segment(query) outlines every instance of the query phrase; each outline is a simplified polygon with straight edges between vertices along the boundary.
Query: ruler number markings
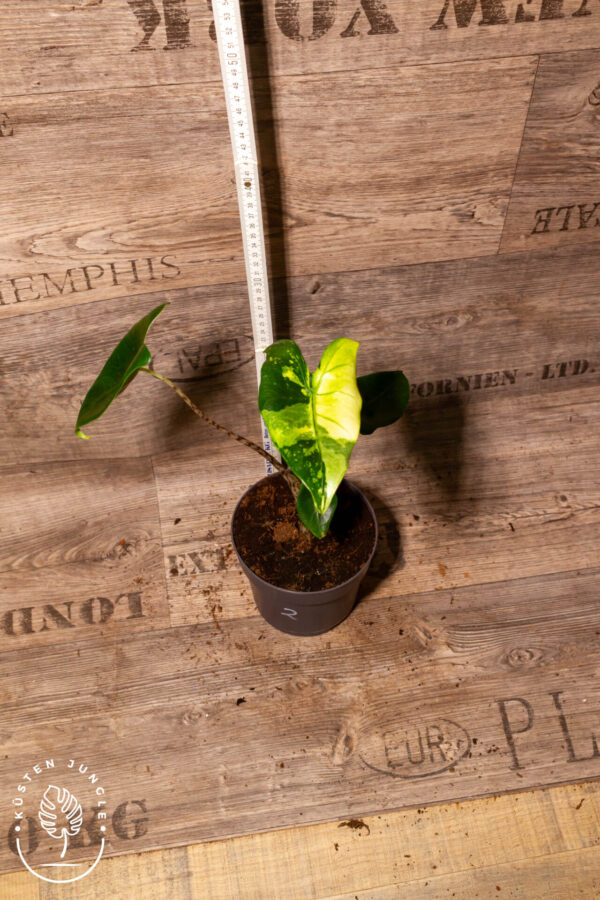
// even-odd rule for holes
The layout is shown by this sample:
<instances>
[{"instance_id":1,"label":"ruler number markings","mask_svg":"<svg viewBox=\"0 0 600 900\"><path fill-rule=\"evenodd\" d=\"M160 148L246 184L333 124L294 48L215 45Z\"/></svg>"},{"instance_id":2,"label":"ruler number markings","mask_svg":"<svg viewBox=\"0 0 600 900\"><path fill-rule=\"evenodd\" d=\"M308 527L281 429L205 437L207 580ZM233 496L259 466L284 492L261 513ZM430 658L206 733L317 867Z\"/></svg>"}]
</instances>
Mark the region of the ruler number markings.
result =
<instances>
[{"instance_id":1,"label":"ruler number markings","mask_svg":"<svg viewBox=\"0 0 600 900\"><path fill-rule=\"evenodd\" d=\"M239 0L213 0L214 20L225 94L234 161L234 166L240 214L258 377L262 363L264 349L273 342L269 289L262 214L259 175L256 155L253 118L239 4ZM265 424L261 419L263 448L276 455ZM267 472L271 472L272 466L267 463Z\"/></svg>"}]
</instances>

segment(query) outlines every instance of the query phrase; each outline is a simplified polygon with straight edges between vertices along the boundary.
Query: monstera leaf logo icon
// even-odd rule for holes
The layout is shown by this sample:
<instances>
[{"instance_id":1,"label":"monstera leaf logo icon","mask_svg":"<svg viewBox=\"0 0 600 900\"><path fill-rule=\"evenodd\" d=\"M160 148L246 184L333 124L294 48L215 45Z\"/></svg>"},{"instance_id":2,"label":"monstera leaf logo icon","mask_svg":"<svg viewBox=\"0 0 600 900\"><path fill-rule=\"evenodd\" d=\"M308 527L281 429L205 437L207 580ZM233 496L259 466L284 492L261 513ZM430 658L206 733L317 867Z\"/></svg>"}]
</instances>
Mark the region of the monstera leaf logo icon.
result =
<instances>
[{"instance_id":1,"label":"monstera leaf logo icon","mask_svg":"<svg viewBox=\"0 0 600 900\"><path fill-rule=\"evenodd\" d=\"M60 858L64 858L67 848L68 837L77 835L82 825L82 809L76 797L65 788L60 788L54 785L49 784L41 800L38 815L40 823L46 832L54 838L65 840Z\"/></svg>"}]
</instances>

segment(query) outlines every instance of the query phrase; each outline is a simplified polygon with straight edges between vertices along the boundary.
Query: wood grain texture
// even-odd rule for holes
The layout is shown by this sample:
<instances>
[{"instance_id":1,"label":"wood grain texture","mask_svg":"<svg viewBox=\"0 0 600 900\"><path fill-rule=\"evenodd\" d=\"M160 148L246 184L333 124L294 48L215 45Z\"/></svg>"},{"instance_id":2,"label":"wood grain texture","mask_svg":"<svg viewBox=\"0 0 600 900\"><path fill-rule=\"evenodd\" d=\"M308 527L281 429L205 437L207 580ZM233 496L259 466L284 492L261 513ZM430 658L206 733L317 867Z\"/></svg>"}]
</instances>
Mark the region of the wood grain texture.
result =
<instances>
[{"instance_id":1,"label":"wood grain texture","mask_svg":"<svg viewBox=\"0 0 600 900\"><path fill-rule=\"evenodd\" d=\"M43 643L72 642L74 634L92 636L168 625L168 612L165 601L165 585L159 557L160 533L151 462L145 460L95 461L29 466L3 474L0 501L0 645L5 651Z\"/></svg>"},{"instance_id":2,"label":"wood grain texture","mask_svg":"<svg viewBox=\"0 0 600 900\"><path fill-rule=\"evenodd\" d=\"M348 900L428 900L452 895L457 890L464 890L467 896L477 897L494 896L491 892L499 888L510 898L530 898L543 880L549 880L544 895L549 900L559 900L579 898L583 900L598 891L600 883L597 876L597 851L584 851L579 854L569 853L556 857L545 857L527 862L520 867L510 864L494 866L489 870L445 877L424 879L409 886L408 890L402 885L391 885L364 892L343 895ZM341 895L327 900L345 900ZM576 866L575 874L571 872L570 866Z\"/></svg>"},{"instance_id":3,"label":"wood grain texture","mask_svg":"<svg viewBox=\"0 0 600 900\"><path fill-rule=\"evenodd\" d=\"M410 900L431 900L445 896L450 896L458 890L464 890L467 896L477 897L494 896L491 892L501 890L510 898L528 898L532 896L532 890L539 891L540 882L547 880L549 885L544 888L544 896L550 900L559 900L579 898L583 900L595 894L600 886L597 867L598 854L595 849L578 853L567 853L554 857L542 857L519 866L512 863L492 867L488 870L440 877L432 876L410 885L407 890L405 885L390 885L363 892L328 898L328 900ZM576 867L575 873L571 872L571 865Z\"/></svg>"},{"instance_id":4,"label":"wood grain texture","mask_svg":"<svg viewBox=\"0 0 600 900\"><path fill-rule=\"evenodd\" d=\"M154 897L180 900L199 896L208 900L263 900L266 884L271 897L292 900L329 900L333 897L373 896L446 898L454 892L456 897L489 897L500 886L501 896L537 900L595 897L598 881L598 783L573 785L364 818L364 827L353 831L337 822L243 837L218 842L102 860L96 874L74 886L42 887L40 900L97 900L124 895L140 900L151 890ZM17 876L3 876L0 884L9 885ZM23 899L9 893L10 900Z\"/></svg>"},{"instance_id":5,"label":"wood grain texture","mask_svg":"<svg viewBox=\"0 0 600 900\"><path fill-rule=\"evenodd\" d=\"M196 900L192 892L187 849L183 847L161 852L127 855L101 861L95 873L74 884L60 885L42 884L40 900L85 900L89 898L114 898L118 900L127 896L141 899L151 896L157 900ZM196 896L200 898L207 897L205 885Z\"/></svg>"},{"instance_id":6,"label":"wood grain texture","mask_svg":"<svg viewBox=\"0 0 600 900\"><path fill-rule=\"evenodd\" d=\"M495 252L506 208L506 193L511 185L537 61L531 57L358 72L351 82L344 73L276 80L272 98L280 163L288 274L363 268L476 256ZM501 114L495 101L499 93L504 99ZM314 263L309 269L303 261L309 258ZM265 153L264 164L269 168L269 157Z\"/></svg>"},{"instance_id":7,"label":"wood grain texture","mask_svg":"<svg viewBox=\"0 0 600 900\"><path fill-rule=\"evenodd\" d=\"M220 280L228 280L233 267L242 278L241 241L222 88L214 85L206 96L189 86L123 91L98 91L17 98L9 113L15 134L4 141L3 189L5 212L0 240L0 289L2 296L0 315L13 315L97 300Z\"/></svg>"},{"instance_id":8,"label":"wood grain texture","mask_svg":"<svg viewBox=\"0 0 600 900\"><path fill-rule=\"evenodd\" d=\"M599 51L547 55L541 58L523 141L501 248L502 252L598 241L600 237L600 195L598 191L600 164L597 151L600 120L600 78L598 74Z\"/></svg>"},{"instance_id":9,"label":"wood grain texture","mask_svg":"<svg viewBox=\"0 0 600 900\"><path fill-rule=\"evenodd\" d=\"M450 896L469 898L491 896L498 884L509 897L545 898L550 887L546 878L539 878L544 862L564 886L568 876L581 878L580 884L594 886L597 875L598 788L594 783L440 806L364 818L365 829L352 830L337 823L277 833L257 835L228 842L188 848L194 887L199 888L203 878L211 900L234 896L250 900L260 900L265 883L273 884L274 895L299 900L309 897L326 900L333 897L378 896L376 891L389 891L389 896L442 898ZM562 900L570 896L567 892L555 895ZM586 817L577 818L587 804ZM504 868L502 879L495 877ZM575 809L583 796L584 803Z\"/></svg>"},{"instance_id":10,"label":"wood grain texture","mask_svg":"<svg viewBox=\"0 0 600 900\"><path fill-rule=\"evenodd\" d=\"M600 776L600 757L593 749L599 714L597 569L409 596L364 599L353 615L334 632L299 642L268 627L258 616L151 632L116 634L109 640L71 641L68 670L60 645L39 646L0 655L5 695L3 758L0 762L0 801L6 830L10 824L14 781L39 758L86 760L101 776L108 802L107 854L130 852L390 810ZM115 808L128 801L143 810L144 827L129 834L115 824ZM15 868L14 857L3 843L1 866ZM91 848L83 846L73 855L88 859Z\"/></svg>"},{"instance_id":11,"label":"wood grain texture","mask_svg":"<svg viewBox=\"0 0 600 900\"><path fill-rule=\"evenodd\" d=\"M469 0L390 0L386 2L335 0L320 4L306 0L265 3L243 2L254 73L263 75L267 51L272 75L354 71L367 68L457 61L600 47L600 11L596 0L483 0L483 4ZM0 5L0 40L4 49L0 63L4 96L164 84L220 81L210 6L202 0L181 0L165 3L149 0L136 6L123 0L105 0L101 3L75 2L66 4L58 0L15 5L4 0ZM133 52L147 34L146 52Z\"/></svg>"},{"instance_id":12,"label":"wood grain texture","mask_svg":"<svg viewBox=\"0 0 600 900\"><path fill-rule=\"evenodd\" d=\"M275 283L275 335L295 337L314 369L327 342L341 332L360 341L359 372L363 374L387 366L403 368L414 386L411 406L423 406L451 418L452 409L484 398L561 392L598 383L597 296L600 260L586 248L567 248L471 260L295 278ZM89 427L90 443L76 439L73 430L79 404L112 348L133 322L164 299L172 302L154 324L148 340L158 370L180 382L198 404L226 426L259 440L251 325L245 284L233 284L155 293L12 318L3 322L0 361L0 408L6 412L0 434L0 460L4 467L57 460L131 457L192 448L199 461L228 452L228 442L196 419L168 389L142 374L99 422ZM259 472L263 463L247 452L251 474ZM365 297L376 300L365 315Z\"/></svg>"},{"instance_id":13,"label":"wood grain texture","mask_svg":"<svg viewBox=\"0 0 600 900\"><path fill-rule=\"evenodd\" d=\"M365 268L496 253L499 242L536 65L535 57L435 66L362 71L350 83L344 74L276 79L276 86L258 83L259 130L275 136L264 144L266 195L275 242L285 245L287 275ZM244 278L241 239L222 87L213 83L200 93L195 85L151 87L138 90L93 91L15 98L8 111L14 133L1 142L4 156L0 186L4 200L0 245L0 317L171 288L238 281ZM282 254L273 254L272 273L284 275ZM501 113L495 99L503 95Z\"/></svg>"},{"instance_id":14,"label":"wood grain texture","mask_svg":"<svg viewBox=\"0 0 600 900\"><path fill-rule=\"evenodd\" d=\"M2 895L7 900L40 900L40 890L41 882L33 877L27 871L22 871L7 875L0 876L0 888Z\"/></svg>"}]
</instances>

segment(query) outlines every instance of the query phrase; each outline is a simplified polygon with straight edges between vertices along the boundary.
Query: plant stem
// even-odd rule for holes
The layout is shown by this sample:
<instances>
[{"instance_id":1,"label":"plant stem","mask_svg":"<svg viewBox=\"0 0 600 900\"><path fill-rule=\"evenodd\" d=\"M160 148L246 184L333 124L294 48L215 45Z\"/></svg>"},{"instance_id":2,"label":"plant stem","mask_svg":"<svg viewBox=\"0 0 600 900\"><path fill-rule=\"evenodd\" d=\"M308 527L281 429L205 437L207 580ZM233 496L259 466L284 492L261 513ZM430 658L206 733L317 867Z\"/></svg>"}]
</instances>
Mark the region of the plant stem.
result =
<instances>
[{"instance_id":1,"label":"plant stem","mask_svg":"<svg viewBox=\"0 0 600 900\"><path fill-rule=\"evenodd\" d=\"M216 429L229 437L253 450L266 460L281 473L289 487L296 501L301 487L301 482L293 472L283 464L279 462L269 453L251 440L231 431L218 423L204 412L174 383L167 377L149 368L142 368L138 371L146 372L169 386L197 416Z\"/></svg>"}]
</instances>

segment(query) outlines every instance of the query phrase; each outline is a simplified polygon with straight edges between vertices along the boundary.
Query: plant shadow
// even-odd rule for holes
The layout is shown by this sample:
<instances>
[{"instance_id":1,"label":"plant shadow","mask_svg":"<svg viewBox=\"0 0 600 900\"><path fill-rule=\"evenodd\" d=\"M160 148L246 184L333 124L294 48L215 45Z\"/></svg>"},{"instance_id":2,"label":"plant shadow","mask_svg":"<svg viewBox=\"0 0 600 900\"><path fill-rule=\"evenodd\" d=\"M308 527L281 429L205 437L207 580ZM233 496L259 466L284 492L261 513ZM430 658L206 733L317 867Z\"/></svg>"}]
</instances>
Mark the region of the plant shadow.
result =
<instances>
[{"instance_id":1,"label":"plant shadow","mask_svg":"<svg viewBox=\"0 0 600 900\"><path fill-rule=\"evenodd\" d=\"M402 420L402 431L407 453L428 470L433 479L433 485L428 488L423 500L435 503L441 501L445 507L458 497L463 487L464 465L464 436L466 421L466 404L463 397L455 395L448 395L409 409ZM378 521L379 539L374 559L360 587L357 603L365 599L387 578L394 572L404 568L405 562L400 529L393 510L371 491L361 488L372 504Z\"/></svg>"},{"instance_id":2,"label":"plant shadow","mask_svg":"<svg viewBox=\"0 0 600 900\"><path fill-rule=\"evenodd\" d=\"M163 417L165 441L162 452L185 451L192 449L197 454L199 462L205 458L209 459L216 453L227 456L233 446L231 439L222 433L218 433L209 425L201 420L173 393L165 402L168 406L164 410ZM235 418L235 409L249 404L245 393L239 393L236 381L236 372L228 372L215 377L208 376L177 384L201 410L220 424L236 433L243 434L260 443L260 433L252 433L252 423L258 432L257 424L246 421L245 425ZM249 458L254 457L254 453L248 449ZM255 421L258 422L258 410Z\"/></svg>"},{"instance_id":3,"label":"plant shadow","mask_svg":"<svg viewBox=\"0 0 600 900\"><path fill-rule=\"evenodd\" d=\"M443 396L408 410L403 420L403 432L408 451L413 458L423 463L435 480L439 492L446 501L455 500L460 493L463 485L464 463L464 436L466 420L466 403L462 396L455 394Z\"/></svg>"},{"instance_id":4,"label":"plant shadow","mask_svg":"<svg viewBox=\"0 0 600 900\"><path fill-rule=\"evenodd\" d=\"M291 336L290 307L287 277L288 265L284 225L284 189L282 180L276 129L273 94L274 81L271 77L271 65L266 34L263 0L255 0L241 5L251 95L255 118L258 163L261 174L261 184L267 260L271 287L271 303L275 338L286 338Z\"/></svg>"},{"instance_id":5,"label":"plant shadow","mask_svg":"<svg viewBox=\"0 0 600 900\"><path fill-rule=\"evenodd\" d=\"M356 605L366 599L377 587L395 571L402 569L405 564L400 529L392 509L371 490L361 487L361 489L373 507L377 520L379 534L377 547L371 564L360 586L357 598Z\"/></svg>"}]
</instances>

